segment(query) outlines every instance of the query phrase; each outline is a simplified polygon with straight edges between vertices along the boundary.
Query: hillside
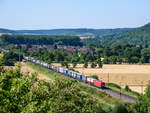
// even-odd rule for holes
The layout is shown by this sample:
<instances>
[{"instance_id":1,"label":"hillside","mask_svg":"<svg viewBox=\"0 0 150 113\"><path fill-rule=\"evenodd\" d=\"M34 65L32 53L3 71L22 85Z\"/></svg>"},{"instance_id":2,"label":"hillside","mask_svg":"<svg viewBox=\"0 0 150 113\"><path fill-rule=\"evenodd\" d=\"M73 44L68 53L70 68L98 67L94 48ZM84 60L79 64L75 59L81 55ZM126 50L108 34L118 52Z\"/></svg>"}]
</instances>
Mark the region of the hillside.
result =
<instances>
[{"instance_id":1,"label":"hillside","mask_svg":"<svg viewBox=\"0 0 150 113\"><path fill-rule=\"evenodd\" d=\"M13 34L17 32L13 30L11 30L0 28L0 33L12 33Z\"/></svg>"},{"instance_id":2,"label":"hillside","mask_svg":"<svg viewBox=\"0 0 150 113\"><path fill-rule=\"evenodd\" d=\"M127 32L133 30L133 28L126 28L110 29L82 29L78 28L80 29L60 29L44 30L12 30L4 29L0 29L0 33L5 33L20 34L36 34L40 35L38 34L43 35L62 35L77 36L84 37L93 36L100 35L98 36L108 35L119 34Z\"/></svg>"},{"instance_id":3,"label":"hillside","mask_svg":"<svg viewBox=\"0 0 150 113\"><path fill-rule=\"evenodd\" d=\"M95 38L91 39L86 39L83 41L85 45L86 44L93 43L97 45L110 45L116 43L126 43L136 45L149 45L150 43L150 23L148 24L147 24L132 31L127 32L122 34L115 35L99 36Z\"/></svg>"},{"instance_id":4,"label":"hillside","mask_svg":"<svg viewBox=\"0 0 150 113\"><path fill-rule=\"evenodd\" d=\"M149 45L150 43L150 23L148 24L146 24L146 25L139 28L133 31L129 32L119 35L118 35L115 37L114 37L113 41L114 43L116 39L117 42L126 43L137 45Z\"/></svg>"}]
</instances>

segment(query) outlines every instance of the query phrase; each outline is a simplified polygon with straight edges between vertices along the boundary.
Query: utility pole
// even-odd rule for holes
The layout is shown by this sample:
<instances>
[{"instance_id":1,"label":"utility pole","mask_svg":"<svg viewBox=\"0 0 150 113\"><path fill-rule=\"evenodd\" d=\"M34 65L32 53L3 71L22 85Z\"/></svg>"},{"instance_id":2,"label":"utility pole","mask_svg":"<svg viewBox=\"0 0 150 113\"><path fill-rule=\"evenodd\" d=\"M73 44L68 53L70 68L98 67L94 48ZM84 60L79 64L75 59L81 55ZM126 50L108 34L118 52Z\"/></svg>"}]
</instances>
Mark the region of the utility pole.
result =
<instances>
[{"instance_id":1,"label":"utility pole","mask_svg":"<svg viewBox=\"0 0 150 113\"><path fill-rule=\"evenodd\" d=\"M20 58L21 46L19 44L19 61L20 63Z\"/></svg>"},{"instance_id":2,"label":"utility pole","mask_svg":"<svg viewBox=\"0 0 150 113\"><path fill-rule=\"evenodd\" d=\"M108 74L108 89L109 87L109 72Z\"/></svg>"},{"instance_id":3,"label":"utility pole","mask_svg":"<svg viewBox=\"0 0 150 113\"><path fill-rule=\"evenodd\" d=\"M120 83L120 100L121 98L121 81Z\"/></svg>"},{"instance_id":4,"label":"utility pole","mask_svg":"<svg viewBox=\"0 0 150 113\"><path fill-rule=\"evenodd\" d=\"M141 92L143 95L143 80L141 83Z\"/></svg>"}]
</instances>

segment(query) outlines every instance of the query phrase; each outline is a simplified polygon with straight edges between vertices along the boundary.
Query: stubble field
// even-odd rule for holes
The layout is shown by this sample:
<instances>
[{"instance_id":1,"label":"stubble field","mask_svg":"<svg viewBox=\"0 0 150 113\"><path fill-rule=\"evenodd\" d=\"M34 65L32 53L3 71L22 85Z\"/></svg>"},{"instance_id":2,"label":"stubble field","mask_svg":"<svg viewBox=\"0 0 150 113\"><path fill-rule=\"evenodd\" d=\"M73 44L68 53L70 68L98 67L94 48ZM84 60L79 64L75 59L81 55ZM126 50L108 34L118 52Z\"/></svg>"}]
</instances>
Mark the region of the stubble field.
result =
<instances>
[{"instance_id":1,"label":"stubble field","mask_svg":"<svg viewBox=\"0 0 150 113\"><path fill-rule=\"evenodd\" d=\"M103 65L103 67L102 69L98 68L90 68L90 66L87 67L89 68L83 68L83 64L78 64L74 69L84 75L89 76L94 75L98 75L99 79L104 81L105 82L115 83L119 85L121 84L122 87L125 87L127 85L134 91L136 91L140 93L143 93L146 87L150 80L150 65L118 65ZM60 66L60 64L56 64L56 62L54 65ZM72 67L71 64L70 66Z\"/></svg>"},{"instance_id":2,"label":"stubble field","mask_svg":"<svg viewBox=\"0 0 150 113\"><path fill-rule=\"evenodd\" d=\"M21 62L21 70L24 74L25 73L29 72L30 75L34 73L37 73L38 74L38 78L41 80L44 80L51 81L51 79L45 75L41 73L40 73L37 71L33 69L25 63L23 62Z\"/></svg>"}]
</instances>

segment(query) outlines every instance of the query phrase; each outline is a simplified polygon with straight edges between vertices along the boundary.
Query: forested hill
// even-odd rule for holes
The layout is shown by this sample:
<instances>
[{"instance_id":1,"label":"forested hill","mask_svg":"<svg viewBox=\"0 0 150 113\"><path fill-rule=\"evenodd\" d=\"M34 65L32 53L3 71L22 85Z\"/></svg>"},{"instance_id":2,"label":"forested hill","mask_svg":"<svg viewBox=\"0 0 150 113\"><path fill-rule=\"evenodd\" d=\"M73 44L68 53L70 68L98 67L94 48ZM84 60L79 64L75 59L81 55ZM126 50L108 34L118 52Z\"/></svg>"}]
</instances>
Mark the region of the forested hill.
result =
<instances>
[{"instance_id":1,"label":"forested hill","mask_svg":"<svg viewBox=\"0 0 150 113\"><path fill-rule=\"evenodd\" d=\"M148 24L147 24L132 31L127 32L122 34L114 35L101 36L97 36L96 38L87 39L83 40L84 44L87 44L92 43L98 45L111 45L115 43L122 43L122 44L126 43L134 45L150 45L150 23Z\"/></svg>"},{"instance_id":2,"label":"forested hill","mask_svg":"<svg viewBox=\"0 0 150 113\"><path fill-rule=\"evenodd\" d=\"M91 36L95 36L100 35L98 36L108 35L119 34L124 33L135 29L133 28L120 28L116 29L60 29L44 30L12 30L4 29L0 29L0 33L5 33L20 34L31 34L46 35L64 35L75 36L86 37Z\"/></svg>"},{"instance_id":3,"label":"forested hill","mask_svg":"<svg viewBox=\"0 0 150 113\"><path fill-rule=\"evenodd\" d=\"M0 28L0 33L12 33L12 34L17 32L15 31L6 29Z\"/></svg>"}]
</instances>

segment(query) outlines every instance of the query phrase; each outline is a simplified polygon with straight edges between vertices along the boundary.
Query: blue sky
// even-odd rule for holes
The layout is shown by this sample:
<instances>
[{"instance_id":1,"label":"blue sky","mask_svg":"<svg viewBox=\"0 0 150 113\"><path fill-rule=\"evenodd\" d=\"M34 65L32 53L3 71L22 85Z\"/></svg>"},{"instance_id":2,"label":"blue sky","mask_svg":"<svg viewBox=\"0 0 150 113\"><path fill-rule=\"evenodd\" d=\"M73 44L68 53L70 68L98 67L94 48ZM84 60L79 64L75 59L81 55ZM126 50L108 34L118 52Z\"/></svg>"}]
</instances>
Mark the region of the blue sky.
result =
<instances>
[{"instance_id":1,"label":"blue sky","mask_svg":"<svg viewBox=\"0 0 150 113\"><path fill-rule=\"evenodd\" d=\"M69 28L98 28L96 29L103 28L113 28L134 27L138 27L150 22L150 0L0 0L0 28L19 29L48 29Z\"/></svg>"}]
</instances>

